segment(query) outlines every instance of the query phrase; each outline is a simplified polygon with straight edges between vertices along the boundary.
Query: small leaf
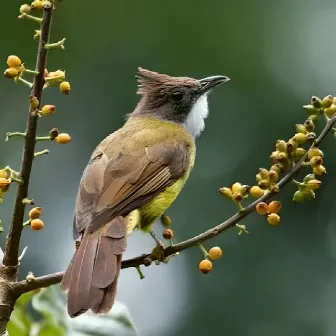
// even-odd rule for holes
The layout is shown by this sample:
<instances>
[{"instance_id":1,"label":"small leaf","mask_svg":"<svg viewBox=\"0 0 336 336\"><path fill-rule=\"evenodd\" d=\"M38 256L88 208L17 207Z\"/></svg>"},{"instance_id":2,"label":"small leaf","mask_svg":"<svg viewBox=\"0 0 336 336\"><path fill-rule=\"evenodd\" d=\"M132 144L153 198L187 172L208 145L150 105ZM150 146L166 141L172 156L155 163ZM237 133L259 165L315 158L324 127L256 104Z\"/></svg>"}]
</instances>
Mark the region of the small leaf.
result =
<instances>
[{"instance_id":1,"label":"small leaf","mask_svg":"<svg viewBox=\"0 0 336 336\"><path fill-rule=\"evenodd\" d=\"M42 289L41 292L33 296L32 301L32 307L44 317L44 319L53 324L64 324L65 314L65 304L60 292L58 286L52 286Z\"/></svg>"},{"instance_id":2,"label":"small leaf","mask_svg":"<svg viewBox=\"0 0 336 336\"><path fill-rule=\"evenodd\" d=\"M37 322L32 325L29 336L65 336L65 330L63 327L52 324L45 322L37 323Z\"/></svg>"},{"instance_id":3,"label":"small leaf","mask_svg":"<svg viewBox=\"0 0 336 336\"><path fill-rule=\"evenodd\" d=\"M10 320L7 325L7 331L9 336L24 335L28 334L29 328L30 330L31 321L29 320L29 316L25 311L25 310L20 307L16 305L11 315Z\"/></svg>"},{"instance_id":4,"label":"small leaf","mask_svg":"<svg viewBox=\"0 0 336 336\"><path fill-rule=\"evenodd\" d=\"M116 302L111 310L108 314L104 315L100 315L94 314L90 311L80 316L75 319L68 319L68 335L75 336L136 336L136 332L131 321L130 316L128 310L125 305L118 302Z\"/></svg>"}]
</instances>

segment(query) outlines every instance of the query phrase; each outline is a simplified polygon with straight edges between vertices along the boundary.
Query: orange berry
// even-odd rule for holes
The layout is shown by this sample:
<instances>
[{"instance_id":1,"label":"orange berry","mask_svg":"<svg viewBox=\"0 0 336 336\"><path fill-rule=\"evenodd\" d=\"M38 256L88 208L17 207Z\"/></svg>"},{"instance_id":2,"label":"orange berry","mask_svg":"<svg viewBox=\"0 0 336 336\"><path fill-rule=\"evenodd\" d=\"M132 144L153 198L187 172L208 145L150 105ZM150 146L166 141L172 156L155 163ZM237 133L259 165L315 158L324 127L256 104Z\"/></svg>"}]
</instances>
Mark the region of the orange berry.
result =
<instances>
[{"instance_id":1,"label":"orange berry","mask_svg":"<svg viewBox=\"0 0 336 336\"><path fill-rule=\"evenodd\" d=\"M212 247L208 252L209 257L213 260L216 260L222 257L223 253L222 249L219 247Z\"/></svg>"},{"instance_id":2,"label":"orange berry","mask_svg":"<svg viewBox=\"0 0 336 336\"><path fill-rule=\"evenodd\" d=\"M40 207L35 207L29 211L29 218L31 219L35 219L39 218L42 212L42 208Z\"/></svg>"},{"instance_id":3,"label":"orange berry","mask_svg":"<svg viewBox=\"0 0 336 336\"><path fill-rule=\"evenodd\" d=\"M18 56L14 55L9 55L7 59L7 63L10 68L15 68L21 66L22 62Z\"/></svg>"},{"instance_id":4,"label":"orange berry","mask_svg":"<svg viewBox=\"0 0 336 336\"><path fill-rule=\"evenodd\" d=\"M199 269L203 274L207 274L208 273L212 270L212 262L206 259L202 260L199 264Z\"/></svg>"},{"instance_id":5,"label":"orange berry","mask_svg":"<svg viewBox=\"0 0 336 336\"><path fill-rule=\"evenodd\" d=\"M45 116L48 115L53 114L55 112L56 108L56 106L52 105L44 105L41 110L41 114Z\"/></svg>"},{"instance_id":6,"label":"orange berry","mask_svg":"<svg viewBox=\"0 0 336 336\"><path fill-rule=\"evenodd\" d=\"M267 216L267 221L270 225L274 225L275 226L280 224L280 216L275 213L271 213L271 214Z\"/></svg>"},{"instance_id":7,"label":"orange berry","mask_svg":"<svg viewBox=\"0 0 336 336\"><path fill-rule=\"evenodd\" d=\"M173 235L173 230L171 229L166 229L162 232L164 233L162 234L165 239L172 239L174 234Z\"/></svg>"},{"instance_id":8,"label":"orange berry","mask_svg":"<svg viewBox=\"0 0 336 336\"><path fill-rule=\"evenodd\" d=\"M60 83L60 89L61 93L68 94L71 92L71 87L69 82L65 81L64 81Z\"/></svg>"},{"instance_id":9,"label":"orange berry","mask_svg":"<svg viewBox=\"0 0 336 336\"><path fill-rule=\"evenodd\" d=\"M56 142L60 144L68 144L71 140L71 138L69 134L65 133L60 133L55 139Z\"/></svg>"},{"instance_id":10,"label":"orange berry","mask_svg":"<svg viewBox=\"0 0 336 336\"><path fill-rule=\"evenodd\" d=\"M257 213L263 216L264 215L265 215L269 212L269 208L268 204L264 203L265 202L261 202L257 204L256 209Z\"/></svg>"},{"instance_id":11,"label":"orange berry","mask_svg":"<svg viewBox=\"0 0 336 336\"><path fill-rule=\"evenodd\" d=\"M272 213L278 213L282 207L282 206L281 202L277 201L273 201L268 205L269 207L269 212Z\"/></svg>"},{"instance_id":12,"label":"orange berry","mask_svg":"<svg viewBox=\"0 0 336 336\"><path fill-rule=\"evenodd\" d=\"M31 221L30 225L33 230L41 230L44 226L44 222L41 220L37 218Z\"/></svg>"},{"instance_id":13,"label":"orange berry","mask_svg":"<svg viewBox=\"0 0 336 336\"><path fill-rule=\"evenodd\" d=\"M11 180L4 177L0 177L0 188L5 188L9 186L11 182Z\"/></svg>"}]
</instances>

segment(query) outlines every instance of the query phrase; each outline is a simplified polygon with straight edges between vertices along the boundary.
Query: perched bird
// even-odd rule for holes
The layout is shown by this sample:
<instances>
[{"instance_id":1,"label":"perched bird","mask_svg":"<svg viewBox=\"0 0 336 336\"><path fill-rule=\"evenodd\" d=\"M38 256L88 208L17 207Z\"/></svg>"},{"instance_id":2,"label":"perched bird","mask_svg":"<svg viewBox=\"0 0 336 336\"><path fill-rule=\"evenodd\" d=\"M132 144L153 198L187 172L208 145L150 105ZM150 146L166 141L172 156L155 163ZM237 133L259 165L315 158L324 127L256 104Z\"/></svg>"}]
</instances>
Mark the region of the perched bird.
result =
<instances>
[{"instance_id":1,"label":"perched bird","mask_svg":"<svg viewBox=\"0 0 336 336\"><path fill-rule=\"evenodd\" d=\"M81 179L76 201L73 230L75 240L80 240L80 244L74 255L61 283L61 288L68 291L68 312L71 317L79 316L89 309L96 313L107 313L113 305L116 294L118 277L121 269L122 254L126 249L128 236L136 227L148 232L154 222L174 201L180 192L194 165L195 153L195 138L199 136L204 128L204 120L208 114L207 95L212 88L230 79L224 76L214 76L198 80L186 77L174 77L138 68L138 92L142 97L134 111L129 114L124 126L105 138L94 151Z\"/></svg>"}]
</instances>

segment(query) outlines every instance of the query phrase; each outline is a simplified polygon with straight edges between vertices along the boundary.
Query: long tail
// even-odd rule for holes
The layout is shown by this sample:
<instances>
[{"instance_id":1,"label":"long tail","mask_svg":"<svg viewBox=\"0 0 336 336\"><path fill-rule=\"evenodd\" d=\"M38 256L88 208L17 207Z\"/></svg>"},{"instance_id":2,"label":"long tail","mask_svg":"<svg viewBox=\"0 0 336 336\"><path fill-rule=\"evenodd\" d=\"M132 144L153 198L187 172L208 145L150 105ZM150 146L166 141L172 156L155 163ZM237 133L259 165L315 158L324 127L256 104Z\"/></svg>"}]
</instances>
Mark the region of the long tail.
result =
<instances>
[{"instance_id":1,"label":"long tail","mask_svg":"<svg viewBox=\"0 0 336 336\"><path fill-rule=\"evenodd\" d=\"M61 288L68 291L68 312L71 317L75 317L80 315L90 309L96 313L107 313L112 307L115 300L117 288L117 283L121 267L122 255L126 248L126 224L123 217L117 217L96 232L92 233L85 232L79 248L75 253L66 271L61 284Z\"/></svg>"}]
</instances>

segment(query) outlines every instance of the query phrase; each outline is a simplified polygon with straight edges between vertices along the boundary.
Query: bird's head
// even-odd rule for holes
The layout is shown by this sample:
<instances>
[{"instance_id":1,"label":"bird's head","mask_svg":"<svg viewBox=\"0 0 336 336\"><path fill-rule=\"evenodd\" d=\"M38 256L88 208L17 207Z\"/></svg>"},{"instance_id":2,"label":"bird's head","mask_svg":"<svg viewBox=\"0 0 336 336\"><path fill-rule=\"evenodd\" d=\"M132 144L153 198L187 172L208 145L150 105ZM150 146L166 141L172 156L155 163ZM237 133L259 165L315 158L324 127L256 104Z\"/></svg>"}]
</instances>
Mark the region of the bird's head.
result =
<instances>
[{"instance_id":1,"label":"bird's head","mask_svg":"<svg viewBox=\"0 0 336 336\"><path fill-rule=\"evenodd\" d=\"M218 85L229 81L229 78L221 75L208 77L200 80L187 77L173 77L165 74L161 74L141 68L138 69L138 94L142 95L142 98L131 116L151 116L165 120L183 124L194 137L198 137L204 128L204 120L208 114L208 109L207 96L211 89Z\"/></svg>"}]
</instances>

